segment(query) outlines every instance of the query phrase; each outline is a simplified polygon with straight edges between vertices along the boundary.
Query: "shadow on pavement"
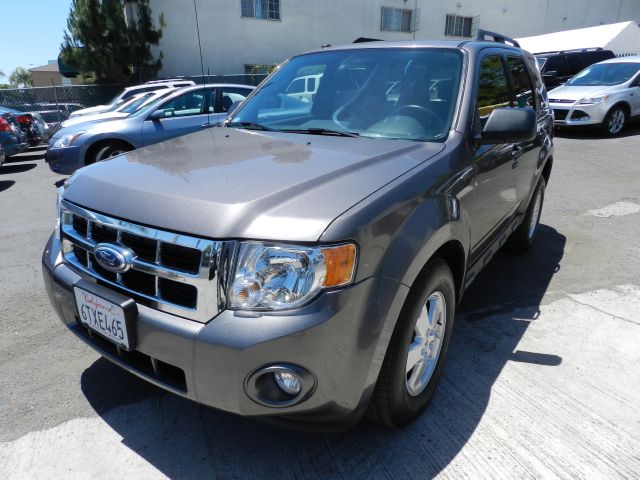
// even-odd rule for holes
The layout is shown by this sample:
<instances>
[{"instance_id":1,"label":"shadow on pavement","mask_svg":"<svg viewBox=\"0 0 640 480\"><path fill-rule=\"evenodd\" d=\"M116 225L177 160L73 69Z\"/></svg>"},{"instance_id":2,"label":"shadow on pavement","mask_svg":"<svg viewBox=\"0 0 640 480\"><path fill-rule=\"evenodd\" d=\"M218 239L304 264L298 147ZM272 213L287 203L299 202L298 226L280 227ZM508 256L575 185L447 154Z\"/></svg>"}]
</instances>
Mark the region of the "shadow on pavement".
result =
<instances>
[{"instance_id":1,"label":"shadow on pavement","mask_svg":"<svg viewBox=\"0 0 640 480\"><path fill-rule=\"evenodd\" d=\"M640 134L640 121L634 121L627 124L622 132L617 137L610 137L605 135L596 127L587 127L557 128L555 131L555 135L562 138L575 139L604 140L611 140L615 138L621 138L633 136Z\"/></svg>"},{"instance_id":2,"label":"shadow on pavement","mask_svg":"<svg viewBox=\"0 0 640 480\"><path fill-rule=\"evenodd\" d=\"M28 171L34 168L38 165L34 163L22 164L9 164L5 163L0 169L0 175L20 173Z\"/></svg>"},{"instance_id":3,"label":"shadow on pavement","mask_svg":"<svg viewBox=\"0 0 640 480\"><path fill-rule=\"evenodd\" d=\"M528 255L520 256L499 253L471 286L460 307L443 377L429 409L413 424L402 430L388 430L365 420L349 431L337 434L300 433L281 429L202 406L162 391L124 372L101 358L84 371L81 381L82 391L95 410L122 438L123 443L170 478L200 478L206 476L238 478L317 478L335 475L365 477L413 477L418 471L420 477L432 477L445 468L467 443L481 420L488 404L492 386L507 362L528 362L551 367L560 364L561 358L550 352L521 352L517 347L529 324L538 317L541 303L552 277L559 269L566 241L565 237L552 228L541 225L536 243Z\"/></svg>"},{"instance_id":4,"label":"shadow on pavement","mask_svg":"<svg viewBox=\"0 0 640 480\"><path fill-rule=\"evenodd\" d=\"M7 190L15 184L15 181L11 180L7 180L9 181L0 181L0 192Z\"/></svg>"}]
</instances>

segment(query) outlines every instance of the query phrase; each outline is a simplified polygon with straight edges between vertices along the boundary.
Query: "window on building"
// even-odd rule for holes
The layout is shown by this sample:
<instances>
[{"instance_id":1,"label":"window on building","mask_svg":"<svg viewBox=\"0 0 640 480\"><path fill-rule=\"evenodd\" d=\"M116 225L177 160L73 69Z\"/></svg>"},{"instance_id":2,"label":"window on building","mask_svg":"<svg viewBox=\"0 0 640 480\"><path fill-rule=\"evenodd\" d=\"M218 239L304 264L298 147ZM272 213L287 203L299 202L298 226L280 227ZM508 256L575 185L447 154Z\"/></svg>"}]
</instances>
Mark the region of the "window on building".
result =
<instances>
[{"instance_id":1,"label":"window on building","mask_svg":"<svg viewBox=\"0 0 640 480\"><path fill-rule=\"evenodd\" d=\"M445 35L449 36L468 37L472 37L472 31L473 17L467 17L450 14L446 16Z\"/></svg>"},{"instance_id":2,"label":"window on building","mask_svg":"<svg viewBox=\"0 0 640 480\"><path fill-rule=\"evenodd\" d=\"M412 10L392 8L390 7L382 7L381 16L381 30L385 31L408 32L413 32L413 16L414 12Z\"/></svg>"},{"instance_id":3,"label":"window on building","mask_svg":"<svg viewBox=\"0 0 640 480\"><path fill-rule=\"evenodd\" d=\"M266 20L280 20L280 0L241 0L241 16L244 17Z\"/></svg>"}]
</instances>

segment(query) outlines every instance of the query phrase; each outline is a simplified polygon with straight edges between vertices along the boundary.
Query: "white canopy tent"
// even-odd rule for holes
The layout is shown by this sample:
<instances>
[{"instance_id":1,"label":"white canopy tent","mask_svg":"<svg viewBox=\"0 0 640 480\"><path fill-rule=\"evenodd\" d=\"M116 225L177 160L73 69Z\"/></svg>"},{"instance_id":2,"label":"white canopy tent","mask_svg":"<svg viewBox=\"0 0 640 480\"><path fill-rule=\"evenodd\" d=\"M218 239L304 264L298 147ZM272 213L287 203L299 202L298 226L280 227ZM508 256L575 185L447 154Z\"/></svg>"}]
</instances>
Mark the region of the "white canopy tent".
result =
<instances>
[{"instance_id":1,"label":"white canopy tent","mask_svg":"<svg viewBox=\"0 0 640 480\"><path fill-rule=\"evenodd\" d=\"M542 35L526 37L517 39L522 48L532 53L592 48L601 48L611 50L617 55L640 54L640 28L636 22L630 21L585 28L563 31Z\"/></svg>"}]
</instances>

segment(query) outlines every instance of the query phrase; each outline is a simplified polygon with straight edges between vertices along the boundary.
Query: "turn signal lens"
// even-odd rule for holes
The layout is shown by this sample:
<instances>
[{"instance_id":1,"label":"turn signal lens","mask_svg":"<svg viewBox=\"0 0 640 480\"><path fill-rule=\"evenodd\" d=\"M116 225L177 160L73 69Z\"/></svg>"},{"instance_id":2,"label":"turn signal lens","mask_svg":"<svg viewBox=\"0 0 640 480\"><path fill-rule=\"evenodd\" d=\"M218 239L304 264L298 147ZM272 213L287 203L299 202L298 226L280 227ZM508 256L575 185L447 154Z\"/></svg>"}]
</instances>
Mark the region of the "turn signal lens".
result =
<instances>
[{"instance_id":1,"label":"turn signal lens","mask_svg":"<svg viewBox=\"0 0 640 480\"><path fill-rule=\"evenodd\" d=\"M351 282L353 277L356 257L356 249L354 245L350 244L335 247L320 249L325 260L326 274L323 284L323 288L335 287L345 285Z\"/></svg>"}]
</instances>

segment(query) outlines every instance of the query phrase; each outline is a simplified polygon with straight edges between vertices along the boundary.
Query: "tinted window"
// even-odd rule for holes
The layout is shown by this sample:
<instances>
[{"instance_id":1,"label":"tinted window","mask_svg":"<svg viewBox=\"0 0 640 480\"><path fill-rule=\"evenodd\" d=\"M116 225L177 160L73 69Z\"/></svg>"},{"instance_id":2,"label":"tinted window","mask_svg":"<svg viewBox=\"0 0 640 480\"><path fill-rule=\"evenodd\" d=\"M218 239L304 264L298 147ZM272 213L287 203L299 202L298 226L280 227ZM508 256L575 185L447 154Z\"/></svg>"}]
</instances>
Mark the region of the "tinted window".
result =
<instances>
[{"instance_id":1,"label":"tinted window","mask_svg":"<svg viewBox=\"0 0 640 480\"><path fill-rule=\"evenodd\" d=\"M563 58L559 56L552 56L547 59L546 65L545 63L544 68L544 72L550 72L554 71L557 72L556 75L560 76L564 75L565 68Z\"/></svg>"},{"instance_id":2,"label":"tinted window","mask_svg":"<svg viewBox=\"0 0 640 480\"><path fill-rule=\"evenodd\" d=\"M500 55L492 55L482 60L479 75L479 84L477 100L477 106L482 125L494 109L498 107L506 107L510 106L510 94L502 61Z\"/></svg>"},{"instance_id":3,"label":"tinted window","mask_svg":"<svg viewBox=\"0 0 640 480\"><path fill-rule=\"evenodd\" d=\"M513 99L516 107L525 107L529 106L533 107L535 104L535 99L533 91L533 85L527 69L522 59L518 57L513 57L511 56L507 58L507 65L511 78L513 90Z\"/></svg>"},{"instance_id":4,"label":"tinted window","mask_svg":"<svg viewBox=\"0 0 640 480\"><path fill-rule=\"evenodd\" d=\"M165 111L165 117L177 117L201 114L204 102L205 94L204 90L196 90L184 94L162 105L160 109Z\"/></svg>"},{"instance_id":5,"label":"tinted window","mask_svg":"<svg viewBox=\"0 0 640 480\"><path fill-rule=\"evenodd\" d=\"M309 77L308 80L307 88L309 92L313 92L315 91L316 79L315 77Z\"/></svg>"},{"instance_id":6,"label":"tinted window","mask_svg":"<svg viewBox=\"0 0 640 480\"><path fill-rule=\"evenodd\" d=\"M574 54L567 54L565 58L566 68L566 75L574 75L583 69L583 65L581 59L581 54L578 53Z\"/></svg>"},{"instance_id":7,"label":"tinted window","mask_svg":"<svg viewBox=\"0 0 640 480\"><path fill-rule=\"evenodd\" d=\"M304 92L304 87L305 89L304 83L305 79L301 78L293 81L290 85L287 90L287 93L299 93Z\"/></svg>"}]
</instances>

